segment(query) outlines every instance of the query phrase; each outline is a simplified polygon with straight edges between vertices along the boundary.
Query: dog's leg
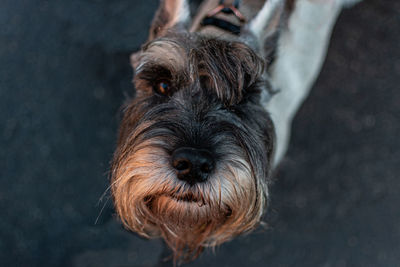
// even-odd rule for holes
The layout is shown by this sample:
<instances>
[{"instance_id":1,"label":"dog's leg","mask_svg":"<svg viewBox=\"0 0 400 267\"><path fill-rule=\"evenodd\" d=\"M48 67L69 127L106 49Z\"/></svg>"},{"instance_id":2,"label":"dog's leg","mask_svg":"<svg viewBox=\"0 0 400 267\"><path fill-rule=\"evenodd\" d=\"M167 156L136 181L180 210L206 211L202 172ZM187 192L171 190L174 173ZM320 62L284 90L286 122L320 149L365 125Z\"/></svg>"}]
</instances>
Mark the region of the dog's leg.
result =
<instances>
[{"instance_id":1,"label":"dog's leg","mask_svg":"<svg viewBox=\"0 0 400 267\"><path fill-rule=\"evenodd\" d=\"M343 4L347 4L352 1L346 0L298 0L288 22L288 28L281 33L278 45L277 57L271 72L271 82L279 91L266 105L266 109L269 111L274 122L277 136L277 148L274 161L275 165L278 164L286 152L290 135L290 129L292 120L299 107L308 94L320 70L325 57L326 52L332 29Z\"/></svg>"}]
</instances>

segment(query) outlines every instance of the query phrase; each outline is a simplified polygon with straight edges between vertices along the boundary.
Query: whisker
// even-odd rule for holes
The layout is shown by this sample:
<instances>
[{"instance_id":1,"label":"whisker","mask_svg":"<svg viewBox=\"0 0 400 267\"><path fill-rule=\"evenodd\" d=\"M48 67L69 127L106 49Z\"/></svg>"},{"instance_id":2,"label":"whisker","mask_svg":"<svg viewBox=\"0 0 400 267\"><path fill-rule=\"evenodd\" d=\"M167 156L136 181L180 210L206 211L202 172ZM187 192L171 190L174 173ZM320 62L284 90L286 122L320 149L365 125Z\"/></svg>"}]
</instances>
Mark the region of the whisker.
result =
<instances>
[{"instance_id":1,"label":"whisker","mask_svg":"<svg viewBox=\"0 0 400 267\"><path fill-rule=\"evenodd\" d=\"M104 203L96 219L94 223L94 225L97 225L97 223L102 213L108 202L110 198L107 198L106 202Z\"/></svg>"}]
</instances>

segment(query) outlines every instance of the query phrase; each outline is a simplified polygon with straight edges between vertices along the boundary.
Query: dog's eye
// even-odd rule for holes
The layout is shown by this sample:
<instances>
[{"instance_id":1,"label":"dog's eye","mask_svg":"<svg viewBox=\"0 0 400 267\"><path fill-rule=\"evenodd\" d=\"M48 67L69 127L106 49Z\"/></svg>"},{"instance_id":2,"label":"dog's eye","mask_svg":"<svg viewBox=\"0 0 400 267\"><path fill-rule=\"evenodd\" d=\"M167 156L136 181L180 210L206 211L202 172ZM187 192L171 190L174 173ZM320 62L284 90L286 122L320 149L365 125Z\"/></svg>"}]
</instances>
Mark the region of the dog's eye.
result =
<instances>
[{"instance_id":1,"label":"dog's eye","mask_svg":"<svg viewBox=\"0 0 400 267\"><path fill-rule=\"evenodd\" d=\"M162 81L160 82L158 82L153 88L156 93L162 95L168 95L170 91L170 86L168 82Z\"/></svg>"}]
</instances>

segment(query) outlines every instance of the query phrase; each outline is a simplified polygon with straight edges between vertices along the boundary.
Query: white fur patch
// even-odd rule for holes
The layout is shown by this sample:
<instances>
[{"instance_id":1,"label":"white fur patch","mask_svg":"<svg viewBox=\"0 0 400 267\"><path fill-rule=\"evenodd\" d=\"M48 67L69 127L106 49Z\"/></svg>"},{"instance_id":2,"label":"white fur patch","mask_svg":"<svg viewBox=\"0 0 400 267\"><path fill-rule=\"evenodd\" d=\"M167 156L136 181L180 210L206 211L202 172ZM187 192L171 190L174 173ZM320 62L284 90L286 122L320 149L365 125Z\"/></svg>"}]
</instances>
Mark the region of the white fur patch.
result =
<instances>
[{"instance_id":1,"label":"white fur patch","mask_svg":"<svg viewBox=\"0 0 400 267\"><path fill-rule=\"evenodd\" d=\"M271 80L274 87L280 90L265 106L270 113L275 126L277 137L277 148L274 161L275 166L281 160L287 149L290 132L291 122L298 109L308 94L320 70L325 57L326 52L332 29L342 6L343 1L327 0L323 1L313 0L298 0L295 8L289 20L288 29L282 32L278 46L278 55L273 67L271 75Z\"/></svg>"}]
</instances>

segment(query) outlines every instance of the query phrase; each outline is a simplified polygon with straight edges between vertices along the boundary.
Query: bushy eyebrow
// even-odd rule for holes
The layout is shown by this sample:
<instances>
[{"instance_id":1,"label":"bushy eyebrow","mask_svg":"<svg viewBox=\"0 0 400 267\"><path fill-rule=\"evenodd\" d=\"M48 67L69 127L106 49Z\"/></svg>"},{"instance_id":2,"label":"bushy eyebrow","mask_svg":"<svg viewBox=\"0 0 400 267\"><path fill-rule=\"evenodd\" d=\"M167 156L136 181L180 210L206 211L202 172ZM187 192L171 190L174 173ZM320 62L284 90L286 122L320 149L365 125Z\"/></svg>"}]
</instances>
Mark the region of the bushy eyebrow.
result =
<instances>
[{"instance_id":1,"label":"bushy eyebrow","mask_svg":"<svg viewBox=\"0 0 400 267\"><path fill-rule=\"evenodd\" d=\"M241 102L246 92L246 88L255 88L254 84L258 84L262 77L264 69L264 61L248 47L241 43L231 42L212 38L184 39L174 39L162 38L151 42L144 46L139 59L139 63L135 71L135 84L139 85L143 82L148 85L161 80L168 80L176 90L192 85L190 89L209 90L226 106L231 106Z\"/></svg>"},{"instance_id":2,"label":"bushy eyebrow","mask_svg":"<svg viewBox=\"0 0 400 267\"><path fill-rule=\"evenodd\" d=\"M170 80L171 78L172 80L172 74L170 70L166 67L158 64L156 63L147 63L138 67L135 73L135 77L138 79L142 79L150 81L166 79Z\"/></svg>"},{"instance_id":3,"label":"bushy eyebrow","mask_svg":"<svg viewBox=\"0 0 400 267\"><path fill-rule=\"evenodd\" d=\"M219 39L207 39L201 41L199 47L192 51L191 60L191 64L197 66L197 72L201 78L200 82L212 88L215 92L220 100L227 106L235 105L241 101L246 88L248 88L262 80L262 76L264 69L264 61L253 52L250 48L243 44L239 43L217 40Z\"/></svg>"}]
</instances>

